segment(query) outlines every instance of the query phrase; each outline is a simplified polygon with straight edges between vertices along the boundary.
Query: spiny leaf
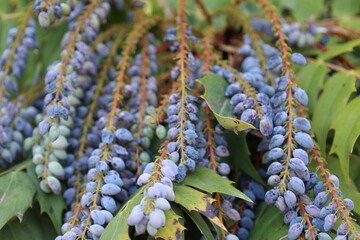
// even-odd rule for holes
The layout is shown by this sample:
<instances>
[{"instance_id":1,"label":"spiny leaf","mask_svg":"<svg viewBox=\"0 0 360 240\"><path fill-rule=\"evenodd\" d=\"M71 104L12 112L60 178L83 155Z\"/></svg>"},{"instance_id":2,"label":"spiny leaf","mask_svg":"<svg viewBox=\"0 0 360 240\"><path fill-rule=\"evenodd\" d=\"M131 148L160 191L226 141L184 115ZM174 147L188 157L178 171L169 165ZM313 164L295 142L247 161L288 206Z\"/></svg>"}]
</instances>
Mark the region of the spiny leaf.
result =
<instances>
[{"instance_id":1,"label":"spiny leaf","mask_svg":"<svg viewBox=\"0 0 360 240\"><path fill-rule=\"evenodd\" d=\"M166 240L181 240L182 238L182 233L186 228L179 222L180 216L176 214L173 210L168 210L170 211L163 211L165 212L166 220L166 224L165 226L160 228L157 233L156 232L155 238L160 238Z\"/></svg>"},{"instance_id":2,"label":"spiny leaf","mask_svg":"<svg viewBox=\"0 0 360 240\"><path fill-rule=\"evenodd\" d=\"M139 204L143 196L142 194L143 192L143 188L140 188L138 191L133 194L123 206L105 229L101 236L100 240L109 240L107 239L116 240L131 240L131 239L128 232L129 227L127 223L127 220L130 213L133 208L138 204Z\"/></svg>"},{"instance_id":3,"label":"spiny leaf","mask_svg":"<svg viewBox=\"0 0 360 240\"><path fill-rule=\"evenodd\" d=\"M232 117L231 107L228 98L226 98L224 94L226 89L228 85L226 81L221 77L215 74L211 73L207 73L204 78L197 80L204 85L205 89L205 93L202 97L207 103L218 121L224 128L232 130L236 132L242 131L246 129L255 129L255 127L248 123L239 120Z\"/></svg>"},{"instance_id":4,"label":"spiny leaf","mask_svg":"<svg viewBox=\"0 0 360 240\"><path fill-rule=\"evenodd\" d=\"M256 240L260 239L265 240L276 240L280 239L287 234L288 226L289 225L283 224L283 217L280 211L276 208L272 206L267 206L265 203L261 203L256 210L257 212L256 217L254 224L254 229L250 233L250 240ZM271 234L268 233L271 231Z\"/></svg>"},{"instance_id":5,"label":"spiny leaf","mask_svg":"<svg viewBox=\"0 0 360 240\"><path fill-rule=\"evenodd\" d=\"M27 168L27 172L29 176L33 182L36 187L36 197L39 203L40 207L40 213L46 213L50 218L56 230L60 233L60 229L62 224L62 213L66 206L63 197L60 195L51 194L47 194L42 191L40 187L40 181L36 176L35 170L35 166L32 164Z\"/></svg>"},{"instance_id":6,"label":"spiny leaf","mask_svg":"<svg viewBox=\"0 0 360 240\"><path fill-rule=\"evenodd\" d=\"M0 239L7 240L43 240L54 239L56 236L56 232L49 218L45 215L40 215L38 207L33 208L35 209L29 209L25 214L22 222L21 223L15 219L10 221L1 229L0 234Z\"/></svg>"},{"instance_id":7,"label":"spiny leaf","mask_svg":"<svg viewBox=\"0 0 360 240\"><path fill-rule=\"evenodd\" d=\"M329 47L329 51L325 52L322 54L318 56L318 60L328 60L336 56L340 55L344 53L353 51L353 47L354 48L360 45L360 39L355 39L357 40L348 41L345 43L343 43L335 45Z\"/></svg>"},{"instance_id":8,"label":"spiny leaf","mask_svg":"<svg viewBox=\"0 0 360 240\"><path fill-rule=\"evenodd\" d=\"M346 183L349 183L350 180L349 175L349 156L353 149L356 140L360 134L360 98L358 97L350 102L345 108L338 116L331 126L331 128L335 130L335 134L333 144L329 154L337 154L339 158L341 168L345 177Z\"/></svg>"},{"instance_id":9,"label":"spiny leaf","mask_svg":"<svg viewBox=\"0 0 360 240\"><path fill-rule=\"evenodd\" d=\"M252 202L248 197L232 185L234 183L229 180L222 177L215 172L207 168L201 167L197 167L194 173L189 173L183 182L183 184L194 187L201 190L211 193L217 192L226 194L237 197L244 200Z\"/></svg>"},{"instance_id":10,"label":"spiny leaf","mask_svg":"<svg viewBox=\"0 0 360 240\"><path fill-rule=\"evenodd\" d=\"M175 202L179 204L185 208L189 211L197 211L205 216L211 221L220 227L225 231L227 231L224 225L216 215L212 204L215 200L208 195L186 186L177 184L173 186L176 197Z\"/></svg>"},{"instance_id":11,"label":"spiny leaf","mask_svg":"<svg viewBox=\"0 0 360 240\"><path fill-rule=\"evenodd\" d=\"M306 66L302 67L301 68L298 74L298 78L301 82L301 84L302 88L306 91L309 98L309 104L308 106L310 115L312 112L313 114L314 109L320 90L322 89L325 78L329 70L326 66L319 64L316 62L309 62Z\"/></svg>"},{"instance_id":12,"label":"spiny leaf","mask_svg":"<svg viewBox=\"0 0 360 240\"><path fill-rule=\"evenodd\" d=\"M15 171L0 177L0 229L13 217L17 217L21 221L24 215L24 213L32 204L32 200L35 193L35 187L30 178L25 172L19 171Z\"/></svg>"},{"instance_id":13,"label":"spiny leaf","mask_svg":"<svg viewBox=\"0 0 360 240\"><path fill-rule=\"evenodd\" d=\"M351 94L355 90L355 78L344 73L336 73L331 77L325 85L324 90L317 103L314 109L314 115L312 121L312 125L321 149L325 149L326 141L327 134L330 128L332 123L340 113L344 109Z\"/></svg>"}]
</instances>

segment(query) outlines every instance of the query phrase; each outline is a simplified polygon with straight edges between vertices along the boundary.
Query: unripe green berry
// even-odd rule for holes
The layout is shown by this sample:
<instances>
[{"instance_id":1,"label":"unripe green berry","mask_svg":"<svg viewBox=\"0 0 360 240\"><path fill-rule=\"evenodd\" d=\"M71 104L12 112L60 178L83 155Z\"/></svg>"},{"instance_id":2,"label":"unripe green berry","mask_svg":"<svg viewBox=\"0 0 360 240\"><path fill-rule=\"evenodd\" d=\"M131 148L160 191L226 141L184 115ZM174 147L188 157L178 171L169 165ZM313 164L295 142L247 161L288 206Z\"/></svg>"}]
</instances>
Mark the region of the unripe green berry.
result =
<instances>
[{"instance_id":1,"label":"unripe green berry","mask_svg":"<svg viewBox=\"0 0 360 240\"><path fill-rule=\"evenodd\" d=\"M64 170L60 163L58 162L49 162L48 165L49 172L56 177L60 179L63 179L64 177Z\"/></svg>"},{"instance_id":2,"label":"unripe green berry","mask_svg":"<svg viewBox=\"0 0 360 240\"><path fill-rule=\"evenodd\" d=\"M59 127L59 131L60 135L67 137L70 136L70 130L67 126L61 125Z\"/></svg>"},{"instance_id":3,"label":"unripe green berry","mask_svg":"<svg viewBox=\"0 0 360 240\"><path fill-rule=\"evenodd\" d=\"M143 134L147 137L151 139L153 138L154 134L154 133L153 129L149 127L145 127L144 129L143 127Z\"/></svg>"},{"instance_id":4,"label":"unripe green berry","mask_svg":"<svg viewBox=\"0 0 360 240\"><path fill-rule=\"evenodd\" d=\"M33 155L38 154L44 154L45 152L45 150L42 146L36 145L32 148L32 151Z\"/></svg>"},{"instance_id":5,"label":"unripe green berry","mask_svg":"<svg viewBox=\"0 0 360 240\"><path fill-rule=\"evenodd\" d=\"M37 176L42 175L44 171L45 168L44 165L40 164L41 165L37 165L35 168L35 172Z\"/></svg>"},{"instance_id":6,"label":"unripe green berry","mask_svg":"<svg viewBox=\"0 0 360 240\"><path fill-rule=\"evenodd\" d=\"M73 121L71 117L70 117L66 120L65 121L62 117L60 120L60 128L62 124L63 125L69 127L73 125Z\"/></svg>"},{"instance_id":7,"label":"unripe green berry","mask_svg":"<svg viewBox=\"0 0 360 240\"><path fill-rule=\"evenodd\" d=\"M53 152L56 158L61 160L65 160L67 157L67 152L64 150L54 150Z\"/></svg>"},{"instance_id":8,"label":"unripe green berry","mask_svg":"<svg viewBox=\"0 0 360 240\"><path fill-rule=\"evenodd\" d=\"M23 137L22 133L18 131L14 131L13 134L13 140L14 140L20 143L23 142Z\"/></svg>"},{"instance_id":9,"label":"unripe green berry","mask_svg":"<svg viewBox=\"0 0 360 240\"><path fill-rule=\"evenodd\" d=\"M150 156L146 151L145 153L144 151L140 153L140 160L143 162L150 162Z\"/></svg>"},{"instance_id":10,"label":"unripe green berry","mask_svg":"<svg viewBox=\"0 0 360 240\"><path fill-rule=\"evenodd\" d=\"M35 154L34 156L33 154L32 162L37 165L42 163L44 158L42 154Z\"/></svg>"},{"instance_id":11,"label":"unripe green berry","mask_svg":"<svg viewBox=\"0 0 360 240\"><path fill-rule=\"evenodd\" d=\"M60 5L61 5L63 15L67 16L67 14L68 16L71 10L69 5L65 3L61 3Z\"/></svg>"},{"instance_id":12,"label":"unripe green berry","mask_svg":"<svg viewBox=\"0 0 360 240\"><path fill-rule=\"evenodd\" d=\"M28 137L30 138L27 138L24 140L23 147L25 151L28 151L33 147L34 141L32 137Z\"/></svg>"},{"instance_id":13,"label":"unripe green berry","mask_svg":"<svg viewBox=\"0 0 360 240\"><path fill-rule=\"evenodd\" d=\"M71 104L74 105L80 105L80 102L78 98L72 95L71 95L69 96L68 97L68 98Z\"/></svg>"},{"instance_id":14,"label":"unripe green berry","mask_svg":"<svg viewBox=\"0 0 360 240\"><path fill-rule=\"evenodd\" d=\"M142 140L141 144L144 149L148 149L149 148L151 144L151 140L147 137L143 137Z\"/></svg>"},{"instance_id":15,"label":"unripe green berry","mask_svg":"<svg viewBox=\"0 0 360 240\"><path fill-rule=\"evenodd\" d=\"M36 124L39 124L43 119L43 115L42 114L38 114L35 116L35 120Z\"/></svg>"},{"instance_id":16,"label":"unripe green berry","mask_svg":"<svg viewBox=\"0 0 360 240\"><path fill-rule=\"evenodd\" d=\"M166 136L166 128L162 125L158 125L156 129L156 134L159 139L164 139Z\"/></svg>"},{"instance_id":17,"label":"unripe green berry","mask_svg":"<svg viewBox=\"0 0 360 240\"><path fill-rule=\"evenodd\" d=\"M63 136L59 136L56 140L51 143L51 146L55 149L61 149L59 150L65 149L68 145L68 143L65 137Z\"/></svg>"},{"instance_id":18,"label":"unripe green berry","mask_svg":"<svg viewBox=\"0 0 360 240\"><path fill-rule=\"evenodd\" d=\"M58 125L56 124L54 125L52 125L49 130L49 136L51 140L52 141L56 140L59 136L60 134L60 130Z\"/></svg>"},{"instance_id":19,"label":"unripe green berry","mask_svg":"<svg viewBox=\"0 0 360 240\"><path fill-rule=\"evenodd\" d=\"M58 162L58 158L54 155L56 154L51 153L48 158L50 162Z\"/></svg>"}]
</instances>

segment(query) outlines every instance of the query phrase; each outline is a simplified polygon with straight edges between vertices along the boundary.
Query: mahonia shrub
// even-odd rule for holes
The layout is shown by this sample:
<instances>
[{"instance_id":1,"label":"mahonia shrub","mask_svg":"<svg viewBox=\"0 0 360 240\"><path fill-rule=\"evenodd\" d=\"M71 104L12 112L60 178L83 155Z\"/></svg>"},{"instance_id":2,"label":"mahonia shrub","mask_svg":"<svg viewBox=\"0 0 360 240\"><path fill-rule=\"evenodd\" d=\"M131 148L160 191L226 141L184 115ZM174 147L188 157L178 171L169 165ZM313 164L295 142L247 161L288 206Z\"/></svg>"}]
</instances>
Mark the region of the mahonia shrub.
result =
<instances>
[{"instance_id":1,"label":"mahonia shrub","mask_svg":"<svg viewBox=\"0 0 360 240\"><path fill-rule=\"evenodd\" d=\"M279 1L261 0L245 1L179 0L163 1L117 0L16 0L1 2L0 83L0 239L73 240L153 239L246 240L270 239L360 240L360 227L357 222L360 218L360 141L360 119L359 22L360 5L358 0L308 1Z\"/></svg>"}]
</instances>

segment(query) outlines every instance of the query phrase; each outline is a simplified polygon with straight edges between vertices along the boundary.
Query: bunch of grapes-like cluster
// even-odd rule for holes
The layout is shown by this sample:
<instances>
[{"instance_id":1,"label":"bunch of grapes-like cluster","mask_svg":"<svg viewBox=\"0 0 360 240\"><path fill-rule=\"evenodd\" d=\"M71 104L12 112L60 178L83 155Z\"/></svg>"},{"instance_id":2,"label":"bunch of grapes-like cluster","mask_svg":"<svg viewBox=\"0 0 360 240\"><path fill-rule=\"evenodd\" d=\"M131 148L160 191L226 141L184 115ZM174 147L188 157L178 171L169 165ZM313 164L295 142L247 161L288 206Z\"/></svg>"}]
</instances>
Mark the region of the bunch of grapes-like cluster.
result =
<instances>
[{"instance_id":1,"label":"bunch of grapes-like cluster","mask_svg":"<svg viewBox=\"0 0 360 240\"><path fill-rule=\"evenodd\" d=\"M306 108L309 103L308 95L298 82L295 70L307 64L308 59L299 52L291 52L290 46L298 49L314 47L317 36L328 31L315 23L304 25L298 22L288 23L274 14L267 0L260 0L267 19L257 18L245 19L243 32L233 41L211 29L203 37L201 29L194 29L186 23L185 0L179 0L176 27L168 27L170 23L159 17L148 17L149 8L143 9L144 3L140 1L106 0L67 1L53 0L35 0L17 27L9 29L5 48L0 58L0 169L10 168L25 155L38 178L41 191L63 197L66 207L61 228L56 240L100 239L118 213L122 213L121 224L129 226L132 236L144 235L156 238L162 229L176 224L167 219L170 211L181 211L184 206L177 206L177 186L190 186L201 192L213 194L206 212L226 240L248 240L255 225L257 206L264 204L273 205L281 211L284 224L289 225L287 236L290 240L299 238L328 240L336 229L336 240L359 239L351 217L355 203L341 193L339 178L327 170L314 136ZM59 43L61 48L59 59L45 66L43 75L36 78L27 92L19 83L33 69L26 69L29 57L41 51L37 38L36 24L32 15L38 15L38 24L44 29L61 22L68 27ZM232 183L247 196L246 201L224 193L200 189L187 182L189 175L196 178L198 171L208 171L221 180ZM247 126L242 136L243 142L231 142L232 132L238 125ZM210 76L217 80L210 89L201 79ZM320 170L315 172L308 170L312 159ZM208 92L216 93L217 103L208 100ZM191 218L198 225L204 221L193 214ZM126 13L119 21L114 23L117 13ZM241 148L243 159L236 159ZM139 202L133 203L133 196L139 197ZM242 42L235 47L225 44Z\"/></svg>"}]
</instances>

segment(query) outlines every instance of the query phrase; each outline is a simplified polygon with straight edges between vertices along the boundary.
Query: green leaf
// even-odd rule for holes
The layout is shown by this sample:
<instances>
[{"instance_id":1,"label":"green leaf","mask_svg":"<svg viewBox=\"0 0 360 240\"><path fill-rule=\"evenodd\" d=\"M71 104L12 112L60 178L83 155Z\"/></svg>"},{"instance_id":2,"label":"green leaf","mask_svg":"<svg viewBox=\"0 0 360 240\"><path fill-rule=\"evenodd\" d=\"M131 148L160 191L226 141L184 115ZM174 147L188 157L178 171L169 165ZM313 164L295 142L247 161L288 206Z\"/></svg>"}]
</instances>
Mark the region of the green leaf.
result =
<instances>
[{"instance_id":1,"label":"green leaf","mask_svg":"<svg viewBox=\"0 0 360 240\"><path fill-rule=\"evenodd\" d=\"M24 215L24 213L32 204L33 197L35 193L35 187L31 180L27 174L21 171L17 171L6 174L0 178L0 229L13 217L15 216L21 221Z\"/></svg>"},{"instance_id":2,"label":"green leaf","mask_svg":"<svg viewBox=\"0 0 360 240\"><path fill-rule=\"evenodd\" d=\"M335 134L333 143L329 154L337 154L339 158L341 168L347 184L350 180L349 175L349 156L353 149L356 140L360 134L360 97L355 98L357 99L352 100L338 116L331 126L331 128L335 130Z\"/></svg>"},{"instance_id":3,"label":"green leaf","mask_svg":"<svg viewBox=\"0 0 360 240\"><path fill-rule=\"evenodd\" d=\"M210 229L208 225L203 218L198 212L192 211L191 212L187 211L186 210L187 215L192 219L197 226L201 233L202 233L206 240L214 240L214 238Z\"/></svg>"},{"instance_id":4,"label":"green leaf","mask_svg":"<svg viewBox=\"0 0 360 240\"><path fill-rule=\"evenodd\" d=\"M12 12L14 8L14 1L0 1L0 16L4 15L3 14Z\"/></svg>"},{"instance_id":5,"label":"green leaf","mask_svg":"<svg viewBox=\"0 0 360 240\"><path fill-rule=\"evenodd\" d=\"M264 181L260 176L255 168L255 167L250 158L250 151L249 151L246 139L246 135L243 133L237 134L231 133L226 136L229 145L228 147L230 154L230 155L227 159L228 162L233 166L233 170L236 171L241 170L253 178L260 183L264 185L267 185Z\"/></svg>"},{"instance_id":6,"label":"green leaf","mask_svg":"<svg viewBox=\"0 0 360 240\"><path fill-rule=\"evenodd\" d=\"M197 189L211 193L217 192L227 194L248 201L253 202L246 195L233 186L233 182L229 180L222 177L215 172L207 168L201 167L197 167L194 173L189 173L183 182L183 184L197 188Z\"/></svg>"},{"instance_id":7,"label":"green leaf","mask_svg":"<svg viewBox=\"0 0 360 240\"><path fill-rule=\"evenodd\" d=\"M216 233L216 240L220 240L223 235L224 235L222 229L217 225L212 222L210 222L214 230L214 233Z\"/></svg>"},{"instance_id":8,"label":"green leaf","mask_svg":"<svg viewBox=\"0 0 360 240\"><path fill-rule=\"evenodd\" d=\"M166 218L166 224L165 226L160 228L157 233L156 232L155 238L160 238L166 240L181 240L182 238L182 233L185 229L185 227L181 224L179 220L181 217L174 212L173 210L168 210L170 211L164 211Z\"/></svg>"},{"instance_id":9,"label":"green leaf","mask_svg":"<svg viewBox=\"0 0 360 240\"><path fill-rule=\"evenodd\" d=\"M360 30L360 19L359 19L356 17L345 17L347 18L343 18L339 19L339 26L341 26L355 30Z\"/></svg>"},{"instance_id":10,"label":"green leaf","mask_svg":"<svg viewBox=\"0 0 360 240\"><path fill-rule=\"evenodd\" d=\"M312 121L312 125L321 149L326 149L326 142L327 134L330 128L332 123L340 113L345 107L351 93L355 91L355 78L345 73L336 73L331 77L325 85L323 92L314 108L314 113Z\"/></svg>"},{"instance_id":11,"label":"green leaf","mask_svg":"<svg viewBox=\"0 0 360 240\"><path fill-rule=\"evenodd\" d=\"M318 56L318 60L322 60L325 61L330 59L336 56L340 55L344 53L353 51L354 48L360 45L360 39L355 39L357 40L348 41L345 43L329 46L329 51L325 52L322 54Z\"/></svg>"},{"instance_id":12,"label":"green leaf","mask_svg":"<svg viewBox=\"0 0 360 240\"><path fill-rule=\"evenodd\" d=\"M327 156L327 167L330 171L331 173L336 175L339 178L340 182L340 189L342 192L344 196L344 198L350 198L354 203L354 207L355 205L354 211L358 214L360 214L360 193L352 180L349 181L347 185L345 182L347 177L343 172L341 167L341 163L339 159L333 156Z\"/></svg>"},{"instance_id":13,"label":"green leaf","mask_svg":"<svg viewBox=\"0 0 360 240\"><path fill-rule=\"evenodd\" d=\"M41 58L41 63L45 65L44 66L45 68L54 61L60 59L60 55L62 48L61 49L61 44L62 36L67 32L68 28L65 20L62 23L56 26L52 26L51 28L45 29L44 29L40 27L37 28L40 49L39 50Z\"/></svg>"},{"instance_id":14,"label":"green leaf","mask_svg":"<svg viewBox=\"0 0 360 240\"><path fill-rule=\"evenodd\" d=\"M323 65L316 62L310 62L305 66L300 68L300 70L298 74L298 79L300 80L302 88L307 92L309 99L309 105L308 103L309 113L312 114L313 113L315 105L321 89L323 88L323 84L326 76L329 70L326 66Z\"/></svg>"},{"instance_id":15,"label":"green leaf","mask_svg":"<svg viewBox=\"0 0 360 240\"><path fill-rule=\"evenodd\" d=\"M0 234L0 239L7 240L48 240L56 238L56 232L49 218L45 215L39 215L39 209L35 208L33 209L29 209L25 214L21 223L15 219L10 221L1 229Z\"/></svg>"},{"instance_id":16,"label":"green leaf","mask_svg":"<svg viewBox=\"0 0 360 240\"><path fill-rule=\"evenodd\" d=\"M181 206L174 203L171 204L172 211L173 211L179 216L181 217L177 220L181 223L180 224L184 226L185 224L185 219L184 221L185 216L184 214L184 210ZM182 235L182 239L185 240L185 233L183 230Z\"/></svg>"},{"instance_id":17,"label":"green leaf","mask_svg":"<svg viewBox=\"0 0 360 240\"><path fill-rule=\"evenodd\" d=\"M39 203L40 207L40 213L46 213L50 218L54 226L58 233L60 233L61 228L62 224L62 213L66 206L63 198L62 195L48 194L45 193L41 190L40 185L40 181L37 177L35 171L35 167L32 163L27 169L27 172L35 186L36 186L36 193L37 191L36 197Z\"/></svg>"},{"instance_id":18,"label":"green leaf","mask_svg":"<svg viewBox=\"0 0 360 240\"><path fill-rule=\"evenodd\" d=\"M360 8L360 1L356 0L333 0L331 6L331 10L333 17L347 17L355 15L359 12Z\"/></svg>"},{"instance_id":19,"label":"green leaf","mask_svg":"<svg viewBox=\"0 0 360 240\"><path fill-rule=\"evenodd\" d=\"M174 190L176 198L175 197L175 202L179 204L185 208L189 211L197 211L205 216L211 221L220 227L225 231L227 231L225 227L213 210L212 204L215 200L208 195L189 187L183 185L175 184L174 186Z\"/></svg>"},{"instance_id":20,"label":"green leaf","mask_svg":"<svg viewBox=\"0 0 360 240\"><path fill-rule=\"evenodd\" d=\"M250 232L250 236L249 240L259 240L257 239L266 240L276 240L280 239L287 234L288 229L288 225L283 224L283 217L281 213L278 209L273 206L268 206L264 203L261 203L257 208L257 212L256 217L254 224L254 229Z\"/></svg>"},{"instance_id":21,"label":"green leaf","mask_svg":"<svg viewBox=\"0 0 360 240\"><path fill-rule=\"evenodd\" d=\"M128 227L127 220L129 215L131 211L136 205L140 203L143 196L143 188L140 188L134 193L122 207L120 210L105 229L101 236L100 240L131 240L131 239L128 232L129 226Z\"/></svg>"},{"instance_id":22,"label":"green leaf","mask_svg":"<svg viewBox=\"0 0 360 240\"><path fill-rule=\"evenodd\" d=\"M295 12L294 10L292 13L296 19L296 20L301 21L307 20L311 18L313 19L317 19L322 14L324 7L324 5L323 0L300 0L296 2Z\"/></svg>"},{"instance_id":23,"label":"green leaf","mask_svg":"<svg viewBox=\"0 0 360 240\"><path fill-rule=\"evenodd\" d=\"M279 0L279 2L281 5L282 6L289 9L293 11L295 10L299 1L300 0L294 0L290 1L286 0Z\"/></svg>"},{"instance_id":24,"label":"green leaf","mask_svg":"<svg viewBox=\"0 0 360 240\"><path fill-rule=\"evenodd\" d=\"M198 80L198 81L204 85L205 89L205 93L202 97L207 103L214 114L217 120L224 128L232 130L238 132L247 129L255 129L255 127L248 123L239 120L232 117L232 112L228 97L227 99L224 94L228 84L223 78L215 74L211 73L207 73L203 78Z\"/></svg>"}]
</instances>

